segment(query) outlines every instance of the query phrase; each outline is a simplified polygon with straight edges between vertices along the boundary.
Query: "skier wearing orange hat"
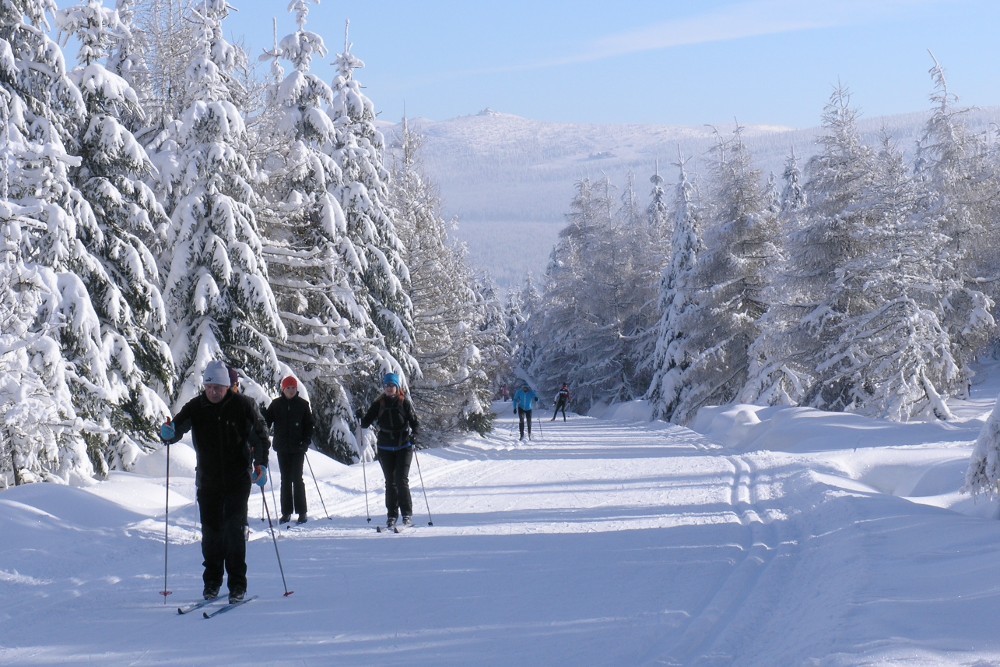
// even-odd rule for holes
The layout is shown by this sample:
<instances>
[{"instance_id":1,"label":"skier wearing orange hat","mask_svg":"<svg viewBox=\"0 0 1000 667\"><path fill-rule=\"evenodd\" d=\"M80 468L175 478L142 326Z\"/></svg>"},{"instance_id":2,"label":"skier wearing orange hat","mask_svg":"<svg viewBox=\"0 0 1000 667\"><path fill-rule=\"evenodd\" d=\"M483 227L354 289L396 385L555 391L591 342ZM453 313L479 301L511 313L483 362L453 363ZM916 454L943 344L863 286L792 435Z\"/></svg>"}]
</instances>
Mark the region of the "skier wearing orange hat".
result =
<instances>
[{"instance_id":1,"label":"skier wearing orange hat","mask_svg":"<svg viewBox=\"0 0 1000 667\"><path fill-rule=\"evenodd\" d=\"M281 383L282 394L271 402L264 415L267 425L273 429L273 448L276 453L281 476L280 489L281 516L278 524L290 523L292 511L298 514L297 523L307 522L307 509L305 487L303 480L303 468L306 453L310 445L313 432L313 418L309 402L300 396L296 378L290 375L284 378Z\"/></svg>"}]
</instances>

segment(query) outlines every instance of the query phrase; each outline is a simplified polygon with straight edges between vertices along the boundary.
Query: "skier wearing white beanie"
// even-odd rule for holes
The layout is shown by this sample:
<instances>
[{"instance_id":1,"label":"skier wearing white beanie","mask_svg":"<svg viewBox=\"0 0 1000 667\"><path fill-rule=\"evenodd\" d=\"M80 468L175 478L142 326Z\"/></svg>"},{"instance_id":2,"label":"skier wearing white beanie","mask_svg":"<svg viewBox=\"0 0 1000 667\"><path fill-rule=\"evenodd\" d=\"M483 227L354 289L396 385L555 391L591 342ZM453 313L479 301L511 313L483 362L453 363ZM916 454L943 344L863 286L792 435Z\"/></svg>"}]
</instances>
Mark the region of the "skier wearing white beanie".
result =
<instances>
[{"instance_id":1,"label":"skier wearing white beanie","mask_svg":"<svg viewBox=\"0 0 1000 667\"><path fill-rule=\"evenodd\" d=\"M224 575L228 575L229 602L243 601L247 588L246 545L244 531L249 494L253 483L263 487L267 480L267 467L270 444L267 428L254 400L231 390L228 366L220 361L211 361L203 372L203 391L184 405L176 415L161 426L160 437L169 447L190 430L197 461L196 485L202 533L204 599L213 599L218 596Z\"/></svg>"}]
</instances>

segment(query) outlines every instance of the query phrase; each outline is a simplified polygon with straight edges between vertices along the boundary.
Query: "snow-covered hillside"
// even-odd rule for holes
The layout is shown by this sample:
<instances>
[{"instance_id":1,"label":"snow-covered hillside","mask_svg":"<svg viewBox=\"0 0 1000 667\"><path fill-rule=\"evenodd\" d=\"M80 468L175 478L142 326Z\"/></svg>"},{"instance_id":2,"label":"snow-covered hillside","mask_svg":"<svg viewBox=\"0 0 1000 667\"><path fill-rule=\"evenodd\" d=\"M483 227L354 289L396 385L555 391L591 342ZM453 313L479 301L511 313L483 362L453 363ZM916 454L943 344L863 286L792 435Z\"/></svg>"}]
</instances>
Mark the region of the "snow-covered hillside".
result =
<instances>
[{"instance_id":1,"label":"snow-covered hillside","mask_svg":"<svg viewBox=\"0 0 1000 667\"><path fill-rule=\"evenodd\" d=\"M676 181L678 160L684 160L691 175L702 171L717 132L728 138L736 125L721 127L683 127L660 125L596 125L547 123L489 110L440 122L418 119L408 121L424 138L420 159L429 178L440 188L445 216L458 218L457 238L468 244L472 265L490 271L502 287L520 286L526 271L541 275L575 192L575 183L585 178L597 181L607 176L620 189L631 172L639 198L647 197L651 189L649 179L657 169L669 185ZM814 151L818 128L796 129L771 126L746 126L742 136L754 160L766 176L773 173L779 177L793 149L802 166ZM867 144L877 145L881 131L885 128L906 153L914 148L929 114L929 110L895 117L860 119L859 127ZM1000 121L1000 107L971 111L965 116L972 130L988 131ZM382 126L390 140L394 132L392 124ZM817 123L825 100L817 100Z\"/></svg>"},{"instance_id":2,"label":"snow-covered hillside","mask_svg":"<svg viewBox=\"0 0 1000 667\"><path fill-rule=\"evenodd\" d=\"M199 596L201 568L191 449L180 443L170 451L169 515L165 514L165 449L144 457L136 471L82 488L37 483L0 492L0 665L398 665L407 667L461 665L913 665L1000 664L995 612L1000 601L996 550L1000 535L996 505L958 494L972 445L1000 389L1000 374L993 368L975 388L972 399L954 405L958 422L899 424L800 409L739 406L703 411L693 430L647 421L646 405L629 403L603 415L552 422L544 409L530 444L517 445L509 403L497 403L499 429L493 436L420 452L412 477L418 526L406 535L377 535L372 527L381 517L381 475L373 465L346 467L311 452L309 459L317 481L307 478L312 521L271 537L259 494L251 500L250 593L261 597L242 608L211 620L176 614L176 607Z\"/></svg>"}]
</instances>

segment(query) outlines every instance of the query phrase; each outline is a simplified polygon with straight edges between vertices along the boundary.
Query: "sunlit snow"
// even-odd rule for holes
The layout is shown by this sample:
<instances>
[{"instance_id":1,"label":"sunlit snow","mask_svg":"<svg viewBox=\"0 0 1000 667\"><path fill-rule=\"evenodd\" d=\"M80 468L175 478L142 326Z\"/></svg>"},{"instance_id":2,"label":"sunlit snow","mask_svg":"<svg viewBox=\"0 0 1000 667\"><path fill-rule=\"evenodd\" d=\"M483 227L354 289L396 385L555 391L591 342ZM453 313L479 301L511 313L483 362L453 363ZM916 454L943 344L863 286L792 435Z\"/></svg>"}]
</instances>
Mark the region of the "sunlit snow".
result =
<instances>
[{"instance_id":1,"label":"sunlit snow","mask_svg":"<svg viewBox=\"0 0 1000 667\"><path fill-rule=\"evenodd\" d=\"M734 406L704 411L692 430L648 421L644 403L627 404L599 416L551 420L543 409L531 443L519 446L509 404L497 404L498 430L490 437L422 451L411 473L417 526L407 535L378 535L373 528L383 519L381 473L375 465L345 467L312 451L307 476L311 520L302 527L269 529L258 490L250 503L252 533L248 551L250 593L261 597L242 608L213 619L175 613L178 605L197 599L202 586L192 450L182 442L170 451L169 512L166 516L165 449L141 458L136 470L83 488L37 483L0 492L0 665L18 665L447 665L1000 665L997 504L959 493L971 450L1000 390L1000 370L986 370L970 401L952 402L956 422L898 424L805 409ZM265 495L272 520L276 492Z\"/></svg>"}]
</instances>

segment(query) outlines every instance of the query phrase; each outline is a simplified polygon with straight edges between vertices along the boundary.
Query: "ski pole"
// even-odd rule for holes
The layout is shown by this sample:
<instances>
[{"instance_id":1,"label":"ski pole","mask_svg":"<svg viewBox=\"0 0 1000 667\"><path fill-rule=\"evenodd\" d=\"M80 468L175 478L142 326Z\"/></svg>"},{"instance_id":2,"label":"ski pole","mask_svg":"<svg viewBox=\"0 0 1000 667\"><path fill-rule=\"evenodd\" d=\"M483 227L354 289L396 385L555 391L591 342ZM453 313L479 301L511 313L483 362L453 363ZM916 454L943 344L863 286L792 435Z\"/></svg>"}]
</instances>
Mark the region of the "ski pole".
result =
<instances>
[{"instance_id":1,"label":"ski pole","mask_svg":"<svg viewBox=\"0 0 1000 667\"><path fill-rule=\"evenodd\" d=\"M417 462L418 474L420 478L422 491L425 501L425 505L427 509L428 519L428 525L433 527L433 522L427 498L426 490L423 479L416 447L414 447L414 460Z\"/></svg>"},{"instance_id":2,"label":"ski pole","mask_svg":"<svg viewBox=\"0 0 1000 667\"><path fill-rule=\"evenodd\" d=\"M275 496L273 480L273 476L269 475L268 480L269 485L272 497L272 504L277 508L275 509L280 509L279 503L275 500ZM279 474L280 472L280 462L279 464Z\"/></svg>"},{"instance_id":3,"label":"ski pole","mask_svg":"<svg viewBox=\"0 0 1000 667\"><path fill-rule=\"evenodd\" d=\"M366 512L366 520L369 524L371 522L371 518L369 506L368 491L366 471L366 460L362 456L362 464L364 483L364 489Z\"/></svg>"},{"instance_id":4,"label":"ski pole","mask_svg":"<svg viewBox=\"0 0 1000 667\"><path fill-rule=\"evenodd\" d=\"M261 487L262 501L265 511L278 563L285 592L284 597L290 596L294 592L288 590L278 548L274 529L269 510L266 503L266 495L262 486Z\"/></svg>"},{"instance_id":5,"label":"ski pole","mask_svg":"<svg viewBox=\"0 0 1000 667\"><path fill-rule=\"evenodd\" d=\"M361 459L363 472L366 513L366 519L369 524L371 521L371 517L369 507L368 490L366 470L366 460L364 454L361 450L363 447L363 431L359 422L357 429L356 438L359 449L359 455ZM368 448L364 448L365 452Z\"/></svg>"},{"instance_id":6,"label":"ski pole","mask_svg":"<svg viewBox=\"0 0 1000 667\"><path fill-rule=\"evenodd\" d=\"M168 557L169 499L170 467L170 447L168 443L167 447L166 470L165 501L165 512L164 521L165 525L164 534L164 586L161 594L164 600L164 604L166 604L166 599L172 592L167 589ZM170 423L169 416L166 423Z\"/></svg>"},{"instance_id":7,"label":"ski pole","mask_svg":"<svg viewBox=\"0 0 1000 667\"><path fill-rule=\"evenodd\" d=\"M311 463L308 458L308 454L307 451L304 455L304 457L308 466L315 485L323 507L327 520L332 519L331 518L326 508L325 503L319 488L317 480L312 468Z\"/></svg>"},{"instance_id":8,"label":"ski pole","mask_svg":"<svg viewBox=\"0 0 1000 667\"><path fill-rule=\"evenodd\" d=\"M262 523L266 520L265 513L265 507L264 498L262 495L262 502L260 508L260 520ZM271 482L270 475L268 481Z\"/></svg>"}]
</instances>

